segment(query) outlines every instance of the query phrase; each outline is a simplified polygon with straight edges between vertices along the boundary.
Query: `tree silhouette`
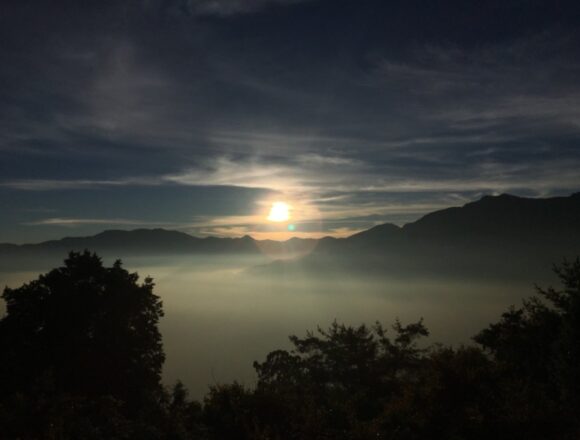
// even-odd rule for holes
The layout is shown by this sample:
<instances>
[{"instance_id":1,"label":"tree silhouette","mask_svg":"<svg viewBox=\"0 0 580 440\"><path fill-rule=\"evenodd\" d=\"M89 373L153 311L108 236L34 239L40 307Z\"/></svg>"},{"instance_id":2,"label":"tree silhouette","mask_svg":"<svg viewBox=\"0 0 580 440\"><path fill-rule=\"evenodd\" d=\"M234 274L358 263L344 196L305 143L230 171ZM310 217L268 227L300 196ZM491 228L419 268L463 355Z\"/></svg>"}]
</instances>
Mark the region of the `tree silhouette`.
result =
<instances>
[{"instance_id":1,"label":"tree silhouette","mask_svg":"<svg viewBox=\"0 0 580 440\"><path fill-rule=\"evenodd\" d=\"M353 327L335 322L327 329L318 328L317 332L308 332L305 338L290 336L294 349L290 352L282 350L271 352L263 363L253 363L258 375L258 385L255 396L259 400L270 400L269 408L277 408L277 412L271 409L263 421L283 439L285 434L291 431L296 438L332 438L339 439L356 438L355 433L363 437L376 438L380 430L372 424L381 417L384 407L402 392L402 385L416 375L421 366L424 350L417 347L417 340L429 334L422 321L404 326L398 320L393 326L394 338L387 337L387 331L378 323L372 327L364 325ZM274 419L274 423L266 421Z\"/></svg>"},{"instance_id":2,"label":"tree silhouette","mask_svg":"<svg viewBox=\"0 0 580 440\"><path fill-rule=\"evenodd\" d=\"M138 406L160 390L161 369L164 359L161 338L157 325L163 313L161 301L153 292L153 280L147 277L142 284L138 284L138 275L124 269L120 261L116 261L112 267L104 267L102 261L97 255L85 251L81 253L71 252L64 265L16 289L6 288L2 296L6 303L6 315L0 322L0 348L5 362L1 364L0 392L7 394L14 392L34 392L41 388L51 387L55 392L88 397L111 396L133 406Z\"/></svg>"},{"instance_id":3,"label":"tree silhouette","mask_svg":"<svg viewBox=\"0 0 580 440\"><path fill-rule=\"evenodd\" d=\"M502 403L507 409L504 414L511 416L506 422L517 425L522 420L526 421L528 431L544 437L549 436L564 438L566 432L574 432L573 438L578 438L580 428L577 417L580 401L580 259L553 267L562 285L559 289L551 287L545 289L537 287L537 295L526 300L521 308L512 307L502 315L500 321L491 325L475 336L474 340L490 353L503 372L505 387ZM521 427L515 428L521 432Z\"/></svg>"}]
</instances>

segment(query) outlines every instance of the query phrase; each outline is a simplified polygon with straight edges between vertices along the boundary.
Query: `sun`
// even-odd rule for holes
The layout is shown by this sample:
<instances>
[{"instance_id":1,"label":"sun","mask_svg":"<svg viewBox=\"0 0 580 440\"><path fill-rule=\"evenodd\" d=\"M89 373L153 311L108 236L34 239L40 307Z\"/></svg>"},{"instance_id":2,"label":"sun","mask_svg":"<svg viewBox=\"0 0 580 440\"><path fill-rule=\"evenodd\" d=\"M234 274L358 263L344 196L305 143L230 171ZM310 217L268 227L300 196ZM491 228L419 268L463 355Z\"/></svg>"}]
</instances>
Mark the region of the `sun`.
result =
<instances>
[{"instance_id":1,"label":"sun","mask_svg":"<svg viewBox=\"0 0 580 440\"><path fill-rule=\"evenodd\" d=\"M268 217L266 218L270 221L275 222L284 222L290 220L290 206L282 201L273 203Z\"/></svg>"}]
</instances>

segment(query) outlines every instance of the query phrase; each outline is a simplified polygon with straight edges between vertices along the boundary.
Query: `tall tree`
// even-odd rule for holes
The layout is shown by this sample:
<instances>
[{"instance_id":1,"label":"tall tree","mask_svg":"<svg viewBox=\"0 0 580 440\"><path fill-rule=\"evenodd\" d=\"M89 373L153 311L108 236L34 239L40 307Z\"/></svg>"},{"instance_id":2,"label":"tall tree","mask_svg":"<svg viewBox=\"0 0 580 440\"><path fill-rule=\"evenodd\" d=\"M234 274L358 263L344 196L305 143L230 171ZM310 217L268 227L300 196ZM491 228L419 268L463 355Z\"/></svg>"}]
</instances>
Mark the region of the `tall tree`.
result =
<instances>
[{"instance_id":1,"label":"tall tree","mask_svg":"<svg viewBox=\"0 0 580 440\"><path fill-rule=\"evenodd\" d=\"M84 396L110 396L135 405L160 390L161 369L165 358L158 323L163 314L161 301L153 292L154 282L148 277L140 285L138 274L126 271L119 260L110 267L104 267L102 260L95 254L85 251L81 253L71 252L63 267L55 269L16 289L6 288L2 296L6 303L6 315L0 322L0 347L4 360L0 368L0 393L32 391L48 384L56 392Z\"/></svg>"}]
</instances>

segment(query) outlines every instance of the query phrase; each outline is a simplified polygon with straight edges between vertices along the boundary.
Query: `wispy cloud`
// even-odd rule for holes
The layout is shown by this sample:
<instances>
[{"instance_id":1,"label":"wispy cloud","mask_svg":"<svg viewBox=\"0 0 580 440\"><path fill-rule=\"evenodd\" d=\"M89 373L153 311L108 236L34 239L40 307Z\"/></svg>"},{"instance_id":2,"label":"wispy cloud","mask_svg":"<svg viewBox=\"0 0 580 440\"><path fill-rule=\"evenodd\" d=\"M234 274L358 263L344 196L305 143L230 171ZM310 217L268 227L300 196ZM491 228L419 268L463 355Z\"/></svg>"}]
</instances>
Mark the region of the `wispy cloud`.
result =
<instances>
[{"instance_id":1,"label":"wispy cloud","mask_svg":"<svg viewBox=\"0 0 580 440\"><path fill-rule=\"evenodd\" d=\"M234 14L254 12L263 8L274 5L288 5L300 3L313 0L188 0L182 2L182 8L194 14L215 15L225 16Z\"/></svg>"},{"instance_id":2,"label":"wispy cloud","mask_svg":"<svg viewBox=\"0 0 580 440\"><path fill-rule=\"evenodd\" d=\"M295 169L283 163L264 163L256 158L241 160L234 160L229 157L219 157L209 161L204 167L163 177L168 181L184 185L225 185L267 189L275 191L292 191L301 190L302 184L295 174Z\"/></svg>"},{"instance_id":3,"label":"wispy cloud","mask_svg":"<svg viewBox=\"0 0 580 440\"><path fill-rule=\"evenodd\" d=\"M91 189L105 187L138 186L154 186L162 183L161 179L153 178L121 178L123 179L101 180L94 180L82 179L70 180L48 179L20 179L16 180L0 181L0 187L29 191L47 191L62 190Z\"/></svg>"},{"instance_id":4,"label":"wispy cloud","mask_svg":"<svg viewBox=\"0 0 580 440\"><path fill-rule=\"evenodd\" d=\"M106 219L104 218L100 219L78 218L48 218L25 223L25 225L34 226L51 226L74 227L90 225L112 225L135 226L177 226L175 224L156 222L150 222L132 219Z\"/></svg>"},{"instance_id":5,"label":"wispy cloud","mask_svg":"<svg viewBox=\"0 0 580 440\"><path fill-rule=\"evenodd\" d=\"M420 117L448 123L456 129L480 129L483 134L498 134L497 130L502 124L513 126L511 133L528 130L531 124L538 130L547 131L567 125L577 128L580 109L580 89L576 79L580 71L580 63L569 55L576 41L568 34L555 31L540 31L533 35L502 42L484 44L475 49L467 49L457 45L427 45L415 47L414 56L403 60L386 57L378 60L373 71L365 79L371 87L406 94L417 107Z\"/></svg>"}]
</instances>

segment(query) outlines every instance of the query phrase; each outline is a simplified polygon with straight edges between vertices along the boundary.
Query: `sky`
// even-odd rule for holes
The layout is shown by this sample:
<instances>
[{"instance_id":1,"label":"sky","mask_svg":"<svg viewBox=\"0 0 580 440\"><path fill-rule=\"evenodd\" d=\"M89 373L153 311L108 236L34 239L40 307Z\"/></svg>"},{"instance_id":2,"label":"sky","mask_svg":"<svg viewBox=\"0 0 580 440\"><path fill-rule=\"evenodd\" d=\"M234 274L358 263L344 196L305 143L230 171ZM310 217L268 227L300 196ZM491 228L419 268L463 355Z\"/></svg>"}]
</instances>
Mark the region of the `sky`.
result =
<instances>
[{"instance_id":1,"label":"sky","mask_svg":"<svg viewBox=\"0 0 580 440\"><path fill-rule=\"evenodd\" d=\"M391 0L117 0L51 1L11 0L0 3L0 242L22 243L97 233L105 229L172 228L196 235L237 236L248 234L256 238L344 236L386 221L404 225L435 209L463 204L487 194L507 193L536 197L570 194L580 190L580 8L576 2L528 0L445 1ZM268 212L274 201L290 205L291 219L287 222L267 222Z\"/></svg>"}]
</instances>

